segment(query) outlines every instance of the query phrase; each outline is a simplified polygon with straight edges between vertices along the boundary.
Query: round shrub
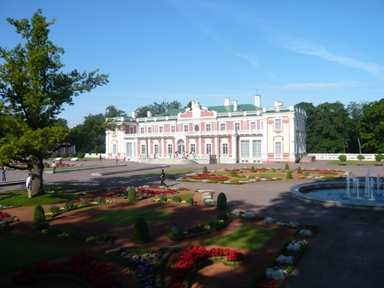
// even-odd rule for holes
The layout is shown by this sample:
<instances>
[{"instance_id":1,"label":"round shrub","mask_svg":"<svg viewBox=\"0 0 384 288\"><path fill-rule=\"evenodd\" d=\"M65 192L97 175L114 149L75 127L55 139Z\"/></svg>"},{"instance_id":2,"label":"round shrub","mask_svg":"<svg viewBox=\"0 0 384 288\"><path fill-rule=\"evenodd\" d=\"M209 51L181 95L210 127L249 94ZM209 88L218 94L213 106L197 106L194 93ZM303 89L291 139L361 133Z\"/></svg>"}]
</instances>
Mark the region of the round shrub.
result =
<instances>
[{"instance_id":1,"label":"round shrub","mask_svg":"<svg viewBox=\"0 0 384 288\"><path fill-rule=\"evenodd\" d=\"M357 156L357 158L360 162L361 161L365 159L365 156L360 154Z\"/></svg>"},{"instance_id":2,"label":"round shrub","mask_svg":"<svg viewBox=\"0 0 384 288\"><path fill-rule=\"evenodd\" d=\"M286 179L293 179L292 172L290 169L288 172L287 170Z\"/></svg>"},{"instance_id":3,"label":"round shrub","mask_svg":"<svg viewBox=\"0 0 384 288\"><path fill-rule=\"evenodd\" d=\"M347 156L345 155L339 155L338 160L339 158L339 161L345 162L347 160Z\"/></svg>"},{"instance_id":4,"label":"round shrub","mask_svg":"<svg viewBox=\"0 0 384 288\"><path fill-rule=\"evenodd\" d=\"M60 157L60 154L56 152L56 153L53 154L54 158L56 158Z\"/></svg>"},{"instance_id":5,"label":"round shrub","mask_svg":"<svg viewBox=\"0 0 384 288\"><path fill-rule=\"evenodd\" d=\"M131 240L134 243L140 244L141 243L146 243L151 241L149 234L149 228L147 222L144 218L141 217L137 219L134 226L133 236Z\"/></svg>"},{"instance_id":6,"label":"round shrub","mask_svg":"<svg viewBox=\"0 0 384 288\"><path fill-rule=\"evenodd\" d=\"M377 154L376 156L375 154L375 159L378 163L379 162L383 159L384 159L384 155L382 154Z\"/></svg>"},{"instance_id":7,"label":"round shrub","mask_svg":"<svg viewBox=\"0 0 384 288\"><path fill-rule=\"evenodd\" d=\"M68 154L66 153L62 153L61 156L63 158L67 158L68 156Z\"/></svg>"},{"instance_id":8,"label":"round shrub","mask_svg":"<svg viewBox=\"0 0 384 288\"><path fill-rule=\"evenodd\" d=\"M71 153L70 156L71 157L73 158L77 156L77 153Z\"/></svg>"},{"instance_id":9,"label":"round shrub","mask_svg":"<svg viewBox=\"0 0 384 288\"><path fill-rule=\"evenodd\" d=\"M227 208L227 199L225 194L226 193L220 192L217 199L217 209L222 210L228 209Z\"/></svg>"},{"instance_id":10,"label":"round shrub","mask_svg":"<svg viewBox=\"0 0 384 288\"><path fill-rule=\"evenodd\" d=\"M45 222L45 213L43 207L40 205L36 205L38 206L35 206L33 215L33 219L32 223L33 225L37 225L37 224Z\"/></svg>"},{"instance_id":11,"label":"round shrub","mask_svg":"<svg viewBox=\"0 0 384 288\"><path fill-rule=\"evenodd\" d=\"M297 172L298 174L302 174L302 170L300 166L298 166Z\"/></svg>"},{"instance_id":12,"label":"round shrub","mask_svg":"<svg viewBox=\"0 0 384 288\"><path fill-rule=\"evenodd\" d=\"M131 186L128 191L128 202L131 203L137 202L137 200L136 189L132 186Z\"/></svg>"},{"instance_id":13,"label":"round shrub","mask_svg":"<svg viewBox=\"0 0 384 288\"><path fill-rule=\"evenodd\" d=\"M203 173L208 173L208 170L206 166L204 166L203 171Z\"/></svg>"},{"instance_id":14,"label":"round shrub","mask_svg":"<svg viewBox=\"0 0 384 288\"><path fill-rule=\"evenodd\" d=\"M78 152L77 155L78 158L83 159L85 157L85 153L83 152Z\"/></svg>"}]
</instances>

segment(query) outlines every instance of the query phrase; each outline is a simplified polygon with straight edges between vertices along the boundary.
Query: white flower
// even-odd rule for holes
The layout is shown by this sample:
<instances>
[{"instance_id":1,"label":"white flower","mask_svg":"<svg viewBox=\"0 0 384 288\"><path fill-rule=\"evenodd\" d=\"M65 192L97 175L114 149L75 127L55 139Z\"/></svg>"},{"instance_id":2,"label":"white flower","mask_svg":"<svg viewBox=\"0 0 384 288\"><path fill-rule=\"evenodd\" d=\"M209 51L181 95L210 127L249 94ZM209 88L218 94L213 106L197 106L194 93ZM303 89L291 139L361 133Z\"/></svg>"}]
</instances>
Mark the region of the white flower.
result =
<instances>
[{"instance_id":1,"label":"white flower","mask_svg":"<svg viewBox=\"0 0 384 288\"><path fill-rule=\"evenodd\" d=\"M285 278L285 270L279 269L267 268L266 271L266 276L268 279L281 280Z\"/></svg>"},{"instance_id":2,"label":"white flower","mask_svg":"<svg viewBox=\"0 0 384 288\"><path fill-rule=\"evenodd\" d=\"M306 244L307 242L306 240L302 240L298 241L297 240L293 240L292 242L288 244L287 249L289 251L299 252L301 250L302 246Z\"/></svg>"},{"instance_id":3,"label":"white flower","mask_svg":"<svg viewBox=\"0 0 384 288\"><path fill-rule=\"evenodd\" d=\"M277 220L271 217L267 217L269 216L265 217L263 221L266 223L275 223L276 221Z\"/></svg>"},{"instance_id":4,"label":"white flower","mask_svg":"<svg viewBox=\"0 0 384 288\"><path fill-rule=\"evenodd\" d=\"M238 216L243 212L237 209L234 210L230 213L233 214L237 216Z\"/></svg>"},{"instance_id":5,"label":"white flower","mask_svg":"<svg viewBox=\"0 0 384 288\"><path fill-rule=\"evenodd\" d=\"M280 265L292 265L294 260L294 257L292 256L288 256L280 255L276 260L276 262Z\"/></svg>"},{"instance_id":6,"label":"white flower","mask_svg":"<svg viewBox=\"0 0 384 288\"><path fill-rule=\"evenodd\" d=\"M312 236L312 231L308 229L302 229L299 231L299 235L302 236L309 237L307 236Z\"/></svg>"},{"instance_id":7,"label":"white flower","mask_svg":"<svg viewBox=\"0 0 384 288\"><path fill-rule=\"evenodd\" d=\"M256 215L255 214L246 212L246 213L243 214L242 217L248 219L253 219Z\"/></svg>"}]
</instances>

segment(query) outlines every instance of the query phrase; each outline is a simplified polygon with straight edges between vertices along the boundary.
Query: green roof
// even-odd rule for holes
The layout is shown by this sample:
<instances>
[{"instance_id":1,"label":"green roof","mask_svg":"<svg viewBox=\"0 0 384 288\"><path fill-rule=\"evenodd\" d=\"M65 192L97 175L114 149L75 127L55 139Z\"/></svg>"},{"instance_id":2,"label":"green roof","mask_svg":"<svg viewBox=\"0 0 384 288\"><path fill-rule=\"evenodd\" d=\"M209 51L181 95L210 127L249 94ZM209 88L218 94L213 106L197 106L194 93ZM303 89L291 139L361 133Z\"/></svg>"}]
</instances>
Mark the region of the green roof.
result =
<instances>
[{"instance_id":1,"label":"green roof","mask_svg":"<svg viewBox=\"0 0 384 288\"><path fill-rule=\"evenodd\" d=\"M220 106L210 106L206 108L210 111L215 111L218 113L235 112L233 109L235 105L231 105L227 106L222 105ZM256 106L252 104L238 104L237 106L237 110L236 112L247 111L252 111L261 110L261 108ZM175 116L179 114L179 113L183 113L185 112L185 108L181 109L174 109L155 115L158 116Z\"/></svg>"}]
</instances>

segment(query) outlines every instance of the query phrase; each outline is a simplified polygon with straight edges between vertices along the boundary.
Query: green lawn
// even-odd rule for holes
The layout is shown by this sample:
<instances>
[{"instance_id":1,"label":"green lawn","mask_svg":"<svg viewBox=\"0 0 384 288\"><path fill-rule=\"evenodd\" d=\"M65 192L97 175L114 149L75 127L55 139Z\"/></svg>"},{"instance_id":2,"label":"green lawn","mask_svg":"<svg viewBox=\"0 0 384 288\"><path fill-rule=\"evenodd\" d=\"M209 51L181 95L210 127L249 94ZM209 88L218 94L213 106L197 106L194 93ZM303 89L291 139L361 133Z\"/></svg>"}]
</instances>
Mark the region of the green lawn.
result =
<instances>
[{"instance_id":1,"label":"green lawn","mask_svg":"<svg viewBox=\"0 0 384 288\"><path fill-rule=\"evenodd\" d=\"M120 210L114 211L110 211L97 216L95 220L104 224L119 226L133 226L138 218L141 217L145 219L148 224L153 224L165 221L171 218L173 214L169 212L164 210L144 209L137 209L134 208L130 209Z\"/></svg>"},{"instance_id":2,"label":"green lawn","mask_svg":"<svg viewBox=\"0 0 384 288\"><path fill-rule=\"evenodd\" d=\"M362 164L365 166L373 166L379 164L384 165L384 161L376 162L378 161L364 161L348 160L343 162L338 160L333 160L328 162L327 161L327 165L334 165L345 164L348 166L357 166Z\"/></svg>"},{"instance_id":3,"label":"green lawn","mask_svg":"<svg viewBox=\"0 0 384 288\"><path fill-rule=\"evenodd\" d=\"M215 245L227 247L241 248L251 250L259 250L263 248L277 233L277 231L262 228L253 226L248 224L245 224L239 229L234 232L224 236L208 240L201 242L205 245Z\"/></svg>"},{"instance_id":4,"label":"green lawn","mask_svg":"<svg viewBox=\"0 0 384 288\"><path fill-rule=\"evenodd\" d=\"M69 193L47 193L42 195L36 196L31 199L29 199L27 195L27 191L23 189L24 190L18 190L2 193L3 198L0 198L0 205L7 206L7 205L12 206L32 206L50 204L61 203L71 201L79 198L80 196L79 194ZM51 186L54 191L55 186Z\"/></svg>"},{"instance_id":5,"label":"green lawn","mask_svg":"<svg viewBox=\"0 0 384 288\"><path fill-rule=\"evenodd\" d=\"M0 275L4 275L16 270L36 264L40 262L55 258L80 252L81 250L68 249L56 246L54 247L45 245L29 240L18 235L9 235L0 239L1 254L0 261Z\"/></svg>"}]
</instances>

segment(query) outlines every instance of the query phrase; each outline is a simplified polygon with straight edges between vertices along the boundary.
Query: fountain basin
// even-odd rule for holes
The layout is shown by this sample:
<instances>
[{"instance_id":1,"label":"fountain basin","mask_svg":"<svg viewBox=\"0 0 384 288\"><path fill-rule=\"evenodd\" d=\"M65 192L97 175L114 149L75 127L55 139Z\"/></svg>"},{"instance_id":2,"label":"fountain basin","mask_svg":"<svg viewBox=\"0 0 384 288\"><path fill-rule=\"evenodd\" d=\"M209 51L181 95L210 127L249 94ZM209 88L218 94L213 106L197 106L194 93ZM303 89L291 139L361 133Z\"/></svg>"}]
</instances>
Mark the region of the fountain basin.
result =
<instances>
[{"instance_id":1,"label":"fountain basin","mask_svg":"<svg viewBox=\"0 0 384 288\"><path fill-rule=\"evenodd\" d=\"M346 182L324 182L322 183L307 183L293 187L290 192L292 196L308 203L314 203L321 204L326 207L336 207L358 209L362 209L380 211L384 211L384 202L383 195L380 194L375 196L375 200L370 200L363 197L357 199L356 196L347 196L346 189ZM366 183L362 182L360 188L364 188ZM363 194L363 189L361 189L361 194Z\"/></svg>"}]
</instances>

